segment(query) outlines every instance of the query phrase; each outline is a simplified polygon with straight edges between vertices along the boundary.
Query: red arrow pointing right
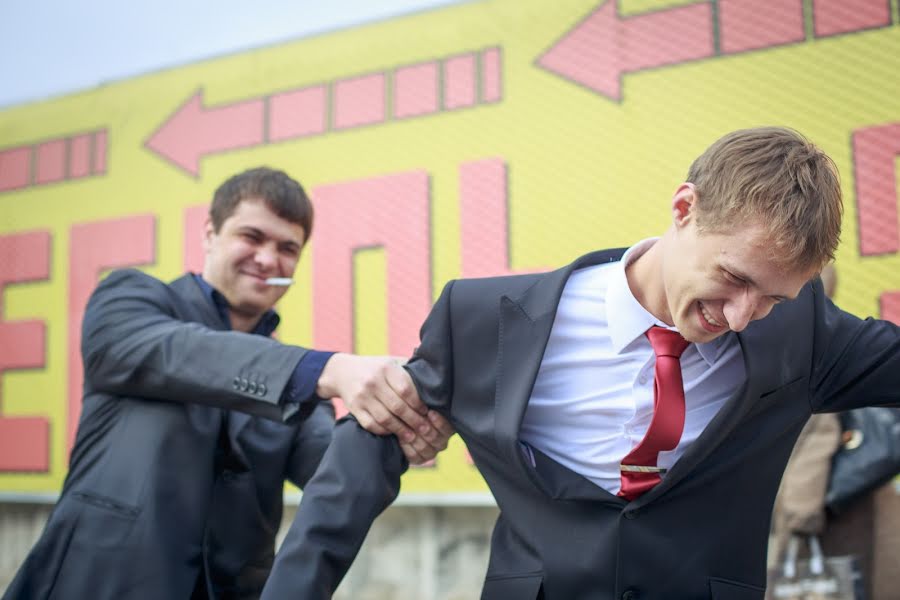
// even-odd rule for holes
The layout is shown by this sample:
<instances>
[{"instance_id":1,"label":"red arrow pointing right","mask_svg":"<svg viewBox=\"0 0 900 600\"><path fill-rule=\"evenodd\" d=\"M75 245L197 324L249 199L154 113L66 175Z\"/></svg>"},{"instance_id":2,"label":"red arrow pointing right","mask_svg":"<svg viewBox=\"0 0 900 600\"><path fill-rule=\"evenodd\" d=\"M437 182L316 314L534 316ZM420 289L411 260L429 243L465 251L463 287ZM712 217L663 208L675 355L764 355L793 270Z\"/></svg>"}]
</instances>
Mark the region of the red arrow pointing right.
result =
<instances>
[{"instance_id":1,"label":"red arrow pointing right","mask_svg":"<svg viewBox=\"0 0 900 600\"><path fill-rule=\"evenodd\" d=\"M621 100L621 74L708 57L714 55L713 25L711 4L707 2L668 9L620 19L614 0L608 0L597 9L536 60L540 67L574 81L614 100Z\"/></svg>"}]
</instances>

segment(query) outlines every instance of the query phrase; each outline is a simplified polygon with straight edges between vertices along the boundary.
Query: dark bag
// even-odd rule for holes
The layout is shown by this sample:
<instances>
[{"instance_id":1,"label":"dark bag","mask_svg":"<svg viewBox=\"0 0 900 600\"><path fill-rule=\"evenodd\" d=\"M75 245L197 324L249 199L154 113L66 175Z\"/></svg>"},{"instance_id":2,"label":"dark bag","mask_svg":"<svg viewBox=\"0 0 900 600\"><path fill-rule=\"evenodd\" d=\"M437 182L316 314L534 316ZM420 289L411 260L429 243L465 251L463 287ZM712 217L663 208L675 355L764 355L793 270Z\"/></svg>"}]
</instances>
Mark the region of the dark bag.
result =
<instances>
[{"instance_id":1,"label":"dark bag","mask_svg":"<svg viewBox=\"0 0 900 600\"><path fill-rule=\"evenodd\" d=\"M789 540L783 563L769 571L767 588L765 596L765 600L863 600L861 573L854 557L850 556L824 557L817 536L809 536L807 540L810 553L810 559L797 560L801 538L795 534Z\"/></svg>"},{"instance_id":2,"label":"dark bag","mask_svg":"<svg viewBox=\"0 0 900 600\"><path fill-rule=\"evenodd\" d=\"M881 407L869 407L848 411L840 415L844 433L845 442L833 457L830 479L825 500L827 509L833 514L838 514L856 499L877 488L891 479L900 472L900 409Z\"/></svg>"}]
</instances>

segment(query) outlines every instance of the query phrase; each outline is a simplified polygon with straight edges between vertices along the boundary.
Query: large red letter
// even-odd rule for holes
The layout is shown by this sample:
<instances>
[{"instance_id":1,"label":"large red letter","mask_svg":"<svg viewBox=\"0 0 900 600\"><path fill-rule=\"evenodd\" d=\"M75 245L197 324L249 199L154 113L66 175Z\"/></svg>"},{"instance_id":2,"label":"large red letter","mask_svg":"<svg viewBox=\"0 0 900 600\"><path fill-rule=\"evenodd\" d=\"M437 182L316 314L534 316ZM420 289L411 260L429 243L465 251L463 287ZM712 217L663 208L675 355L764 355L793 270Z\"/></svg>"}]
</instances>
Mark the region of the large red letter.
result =
<instances>
[{"instance_id":1,"label":"large red letter","mask_svg":"<svg viewBox=\"0 0 900 600\"><path fill-rule=\"evenodd\" d=\"M507 179L506 165L502 159L495 158L466 163L460 166L460 176L461 266L462 276L468 278L494 276L531 272L527 270L510 270Z\"/></svg>"},{"instance_id":2,"label":"large red letter","mask_svg":"<svg viewBox=\"0 0 900 600\"><path fill-rule=\"evenodd\" d=\"M900 248L900 230L898 222L896 174L895 161L900 152L900 123L888 123L860 129L853 132L852 137L860 252L862 256L882 254L895 254ZM900 292L893 290L882 293L880 299L881 318L900 324Z\"/></svg>"},{"instance_id":3,"label":"large red letter","mask_svg":"<svg viewBox=\"0 0 900 600\"><path fill-rule=\"evenodd\" d=\"M2 301L4 288L6 284L46 280L49 276L50 232L37 231L0 236L0 378L5 371L19 369L40 368L45 366L45 326L43 321L34 320L7 322L2 322ZM46 417L0 417L0 472L19 471L32 471L45 472L49 471L49 423Z\"/></svg>"},{"instance_id":4,"label":"large red letter","mask_svg":"<svg viewBox=\"0 0 900 600\"><path fill-rule=\"evenodd\" d=\"M205 258L203 243L204 228L209 212L209 204L189 206L184 211L183 267L186 272L201 273L203 269Z\"/></svg>"},{"instance_id":5,"label":"large red letter","mask_svg":"<svg viewBox=\"0 0 900 600\"><path fill-rule=\"evenodd\" d=\"M417 344L419 327L431 305L429 198L429 182L427 172L417 171L325 186L315 188L316 231L313 241L313 283L314 341L317 348L350 351L354 350L353 333L353 254L355 250L377 246L384 248L387 262L387 292L389 353L408 357Z\"/></svg>"},{"instance_id":6,"label":"large red letter","mask_svg":"<svg viewBox=\"0 0 900 600\"><path fill-rule=\"evenodd\" d=\"M859 234L860 254L864 256L896 253L900 247L900 230L898 224L896 174L895 161L900 152L900 123L889 123L854 130L852 140Z\"/></svg>"},{"instance_id":7,"label":"large red letter","mask_svg":"<svg viewBox=\"0 0 900 600\"><path fill-rule=\"evenodd\" d=\"M139 265L151 263L155 256L155 217L151 214L104 221L74 225L70 231L69 304L69 334L68 451L73 444L81 409L83 373L80 349L82 321L85 307L102 271L113 268Z\"/></svg>"},{"instance_id":8,"label":"large red letter","mask_svg":"<svg viewBox=\"0 0 900 600\"><path fill-rule=\"evenodd\" d=\"M881 318L892 322L896 324L900 325L900 292L894 291L889 291L881 294L879 301Z\"/></svg>"}]
</instances>

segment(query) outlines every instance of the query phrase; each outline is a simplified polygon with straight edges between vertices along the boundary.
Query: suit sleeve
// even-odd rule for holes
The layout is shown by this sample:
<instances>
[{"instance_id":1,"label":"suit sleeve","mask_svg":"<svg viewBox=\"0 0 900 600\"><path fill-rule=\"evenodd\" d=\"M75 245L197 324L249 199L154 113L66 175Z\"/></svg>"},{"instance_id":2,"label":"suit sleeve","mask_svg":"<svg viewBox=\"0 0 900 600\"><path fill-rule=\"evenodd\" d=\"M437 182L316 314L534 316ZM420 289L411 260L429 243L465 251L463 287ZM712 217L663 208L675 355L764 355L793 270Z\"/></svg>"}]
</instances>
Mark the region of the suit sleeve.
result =
<instances>
[{"instance_id":1,"label":"suit sleeve","mask_svg":"<svg viewBox=\"0 0 900 600\"><path fill-rule=\"evenodd\" d=\"M453 391L453 331L451 319L451 298L454 282L450 281L445 287L429 314L420 331L420 344L405 367L414 382L421 400L429 407L442 413L446 418L450 419L450 410Z\"/></svg>"},{"instance_id":2,"label":"suit sleeve","mask_svg":"<svg viewBox=\"0 0 900 600\"><path fill-rule=\"evenodd\" d=\"M334 409L331 401L322 401L317 403L311 414L297 428L286 468L286 479L303 490L319 465L331 441L334 427Z\"/></svg>"},{"instance_id":3,"label":"suit sleeve","mask_svg":"<svg viewBox=\"0 0 900 600\"><path fill-rule=\"evenodd\" d=\"M374 520L396 497L400 488L400 476L409 466L394 436L376 436L362 429L353 418L340 420L333 431L333 438L317 471L304 488L303 495L292 525L278 554L262 596L263 600L278 600L291 598L315 600L330 598L353 562ZM448 284L420 331L421 343L407 367L422 400L431 407L449 416L452 387L452 358L449 301L452 284Z\"/></svg>"},{"instance_id":4,"label":"suit sleeve","mask_svg":"<svg viewBox=\"0 0 900 600\"><path fill-rule=\"evenodd\" d=\"M376 436L362 429L351 416L338 422L334 429L332 442L315 474L307 484L293 522L279 551L261 597L262 600L281 600L293 598L305 600L329 600L355 558L374 520L398 495L401 477L408 464L394 436Z\"/></svg>"},{"instance_id":5,"label":"suit sleeve","mask_svg":"<svg viewBox=\"0 0 900 600\"><path fill-rule=\"evenodd\" d=\"M814 309L817 315L813 346L813 374L810 382L813 401L812 412L837 412L869 405L900 406L900 328L891 322L869 318L860 319L836 307L825 296L820 283L814 286Z\"/></svg>"},{"instance_id":6,"label":"suit sleeve","mask_svg":"<svg viewBox=\"0 0 900 600\"><path fill-rule=\"evenodd\" d=\"M296 403L281 405L280 397L294 369L305 353L305 349L285 345L266 337L238 332L212 330L198 323L185 321L177 315L172 291L163 283L138 271L126 270L113 273L99 285L88 303L83 322L82 345L85 373L85 393L101 392L113 395L181 402L187 401L241 411L278 421L287 420L298 411Z\"/></svg>"}]
</instances>

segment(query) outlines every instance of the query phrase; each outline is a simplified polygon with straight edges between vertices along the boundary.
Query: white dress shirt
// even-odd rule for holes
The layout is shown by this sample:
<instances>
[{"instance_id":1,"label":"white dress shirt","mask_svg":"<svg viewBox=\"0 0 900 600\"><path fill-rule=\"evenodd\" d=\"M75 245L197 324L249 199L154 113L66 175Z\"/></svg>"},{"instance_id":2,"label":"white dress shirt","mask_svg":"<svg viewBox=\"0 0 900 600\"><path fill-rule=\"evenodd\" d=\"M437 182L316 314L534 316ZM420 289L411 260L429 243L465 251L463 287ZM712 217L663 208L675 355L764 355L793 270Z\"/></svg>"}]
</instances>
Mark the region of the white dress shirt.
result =
<instances>
[{"instance_id":1,"label":"white dress shirt","mask_svg":"<svg viewBox=\"0 0 900 600\"><path fill-rule=\"evenodd\" d=\"M642 241L628 250L621 261L588 267L572 273L563 291L549 339L520 430L520 440L556 461L614 494L618 493L621 483L619 466L623 458L643 439L653 416L655 355L645 333L652 325L667 327L642 307L631 292L625 276L625 267L644 253L656 242L655 238ZM744 382L746 376L741 348L735 334L730 332L709 343L689 345L681 357L686 407L685 427L680 442L673 451L659 453L658 466L669 469L699 436L727 400Z\"/></svg>"}]
</instances>

